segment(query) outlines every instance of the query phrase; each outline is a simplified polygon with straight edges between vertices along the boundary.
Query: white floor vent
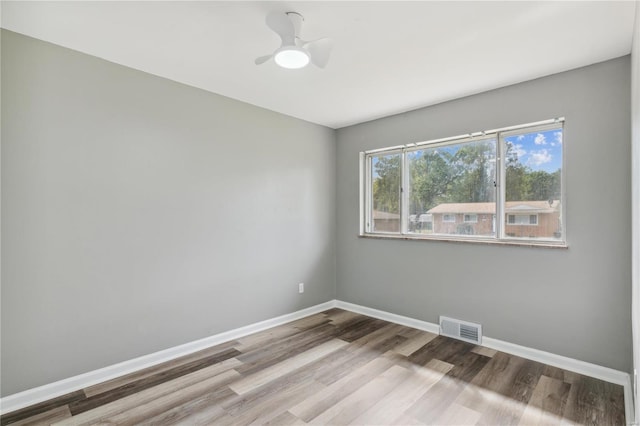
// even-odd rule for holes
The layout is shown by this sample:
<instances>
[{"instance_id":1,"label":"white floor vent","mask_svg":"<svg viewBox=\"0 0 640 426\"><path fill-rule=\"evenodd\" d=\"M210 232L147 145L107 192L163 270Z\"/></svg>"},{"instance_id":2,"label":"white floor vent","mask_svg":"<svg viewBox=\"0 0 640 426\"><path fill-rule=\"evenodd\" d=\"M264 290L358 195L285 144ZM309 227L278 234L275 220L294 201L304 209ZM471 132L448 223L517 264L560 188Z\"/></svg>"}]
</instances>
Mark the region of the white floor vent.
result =
<instances>
[{"instance_id":1,"label":"white floor vent","mask_svg":"<svg viewBox=\"0 0 640 426\"><path fill-rule=\"evenodd\" d=\"M482 325L451 318L440 316L440 334L446 336L472 343L481 344L482 338Z\"/></svg>"}]
</instances>

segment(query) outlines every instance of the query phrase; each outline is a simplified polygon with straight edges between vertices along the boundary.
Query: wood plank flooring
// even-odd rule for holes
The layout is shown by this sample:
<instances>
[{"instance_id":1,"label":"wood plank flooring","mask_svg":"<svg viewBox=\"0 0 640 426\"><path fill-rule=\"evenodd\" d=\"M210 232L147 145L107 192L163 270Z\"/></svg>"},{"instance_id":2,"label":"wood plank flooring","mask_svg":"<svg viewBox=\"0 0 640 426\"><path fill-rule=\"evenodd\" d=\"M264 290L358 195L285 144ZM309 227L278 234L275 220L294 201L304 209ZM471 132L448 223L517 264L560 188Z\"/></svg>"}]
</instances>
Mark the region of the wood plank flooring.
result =
<instances>
[{"instance_id":1,"label":"wood plank flooring","mask_svg":"<svg viewBox=\"0 0 640 426\"><path fill-rule=\"evenodd\" d=\"M1 425L89 425L93 424L126 425L237 425L260 424L287 425L319 424L344 425L549 425L556 424L625 425L623 387L486 348L338 309L333 309L224 344L1 416Z\"/></svg>"}]
</instances>

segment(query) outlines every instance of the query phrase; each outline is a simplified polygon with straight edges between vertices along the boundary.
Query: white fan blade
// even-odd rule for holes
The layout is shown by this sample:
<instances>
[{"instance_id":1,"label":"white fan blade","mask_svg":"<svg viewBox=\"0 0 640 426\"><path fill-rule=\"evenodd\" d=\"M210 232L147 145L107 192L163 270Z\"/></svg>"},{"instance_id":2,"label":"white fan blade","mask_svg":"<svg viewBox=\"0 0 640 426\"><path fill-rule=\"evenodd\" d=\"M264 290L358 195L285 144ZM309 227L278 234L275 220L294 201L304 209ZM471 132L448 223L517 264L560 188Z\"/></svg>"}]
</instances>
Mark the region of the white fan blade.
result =
<instances>
[{"instance_id":1,"label":"white fan blade","mask_svg":"<svg viewBox=\"0 0 640 426\"><path fill-rule=\"evenodd\" d=\"M255 62L256 65L260 65L264 63L270 59L273 55L271 54L269 55L267 55L256 58L254 62Z\"/></svg>"},{"instance_id":2,"label":"white fan blade","mask_svg":"<svg viewBox=\"0 0 640 426\"><path fill-rule=\"evenodd\" d=\"M267 15L266 19L266 23L269 28L275 32L281 37L283 46L286 45L295 45L295 29L294 25L288 16L283 12L272 12Z\"/></svg>"},{"instance_id":3,"label":"white fan blade","mask_svg":"<svg viewBox=\"0 0 640 426\"><path fill-rule=\"evenodd\" d=\"M330 55L333 43L331 39L327 38L323 38L321 39L305 42L302 47L308 51L310 55L311 62L319 68L323 68L327 65Z\"/></svg>"}]
</instances>

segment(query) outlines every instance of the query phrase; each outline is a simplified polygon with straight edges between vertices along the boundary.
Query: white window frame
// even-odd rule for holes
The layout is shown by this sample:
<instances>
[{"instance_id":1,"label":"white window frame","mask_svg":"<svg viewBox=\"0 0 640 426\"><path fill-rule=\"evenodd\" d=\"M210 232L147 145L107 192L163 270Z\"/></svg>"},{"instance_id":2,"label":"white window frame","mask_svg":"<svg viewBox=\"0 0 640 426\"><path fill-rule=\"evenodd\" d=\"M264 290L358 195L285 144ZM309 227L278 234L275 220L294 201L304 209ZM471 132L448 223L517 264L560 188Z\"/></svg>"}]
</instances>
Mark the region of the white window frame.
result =
<instances>
[{"instance_id":1,"label":"white window frame","mask_svg":"<svg viewBox=\"0 0 640 426\"><path fill-rule=\"evenodd\" d=\"M502 181L506 177L505 162L505 138L515 135L559 129L565 134L564 117L527 124L507 127L434 140L360 152L360 237L376 237L427 240L464 241L532 246L567 247L565 171L566 148L564 142L562 148L560 214L562 230L562 239L527 239L507 236L505 230L508 220L505 216L505 185ZM422 149L426 146L430 148L470 142L476 142L482 140L496 140L496 157L500 164L496 169L496 206L495 217L505 219L495 221L495 236L471 236L451 234L422 234L409 232L409 219L404 214L409 202L409 178L406 165L407 153ZM372 231L372 157L401 153L400 226L400 232ZM526 226L538 226L540 217L536 217L536 224L529 224ZM463 214L463 223L477 223L477 214L475 222L465 222ZM443 213L443 223L454 223L456 222L445 222Z\"/></svg>"},{"instance_id":2,"label":"white window frame","mask_svg":"<svg viewBox=\"0 0 640 426\"><path fill-rule=\"evenodd\" d=\"M370 153L360 153L361 161L361 170L363 169L365 174L364 178L364 182L366 186L364 197L361 196L361 211L365 210L364 224L362 221L360 226L361 230L361 235L366 234L387 234L394 235L398 232L382 231L373 231L373 206L372 187L372 158L375 156L384 156L396 154L402 154L403 150L396 147L388 150L383 150L379 151L379 155L370 155ZM404 220L403 207L405 203L403 192L401 188L405 188L404 176L401 176L401 181L400 205L399 212L401 219L401 233L407 233L408 220ZM401 168L404 169L404 155L401 155ZM361 189L362 187L362 176L361 178Z\"/></svg>"}]
</instances>

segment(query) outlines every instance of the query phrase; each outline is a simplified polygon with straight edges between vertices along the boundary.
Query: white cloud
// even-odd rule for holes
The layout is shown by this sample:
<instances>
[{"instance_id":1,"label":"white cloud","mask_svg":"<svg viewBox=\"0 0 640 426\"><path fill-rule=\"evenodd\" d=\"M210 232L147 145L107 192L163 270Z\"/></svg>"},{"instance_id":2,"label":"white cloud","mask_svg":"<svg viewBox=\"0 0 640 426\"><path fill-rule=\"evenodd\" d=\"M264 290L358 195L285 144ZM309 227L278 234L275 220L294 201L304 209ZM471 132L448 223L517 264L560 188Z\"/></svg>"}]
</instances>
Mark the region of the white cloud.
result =
<instances>
[{"instance_id":1,"label":"white cloud","mask_svg":"<svg viewBox=\"0 0 640 426\"><path fill-rule=\"evenodd\" d=\"M517 141L521 141L526 137L523 135L518 135L517 137Z\"/></svg>"},{"instance_id":2,"label":"white cloud","mask_svg":"<svg viewBox=\"0 0 640 426\"><path fill-rule=\"evenodd\" d=\"M560 145L563 143L563 135L561 131L556 131L558 132L554 132L554 134L555 142Z\"/></svg>"},{"instance_id":3,"label":"white cloud","mask_svg":"<svg viewBox=\"0 0 640 426\"><path fill-rule=\"evenodd\" d=\"M522 144L514 144L513 147L513 151L517 156L518 159L520 159L526 155L527 155L527 151L524 149Z\"/></svg>"},{"instance_id":4,"label":"white cloud","mask_svg":"<svg viewBox=\"0 0 640 426\"><path fill-rule=\"evenodd\" d=\"M539 166L543 164L551 162L552 156L547 149L543 149L539 151L531 151L528 163L535 166Z\"/></svg>"},{"instance_id":5,"label":"white cloud","mask_svg":"<svg viewBox=\"0 0 640 426\"><path fill-rule=\"evenodd\" d=\"M534 143L537 145L547 145L546 138L543 134L539 133L535 136Z\"/></svg>"}]
</instances>

